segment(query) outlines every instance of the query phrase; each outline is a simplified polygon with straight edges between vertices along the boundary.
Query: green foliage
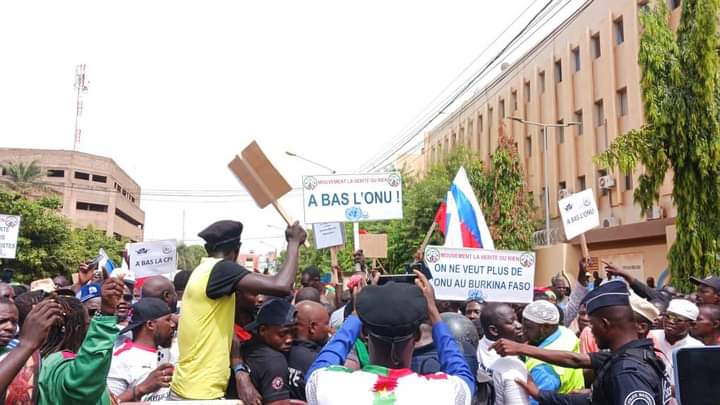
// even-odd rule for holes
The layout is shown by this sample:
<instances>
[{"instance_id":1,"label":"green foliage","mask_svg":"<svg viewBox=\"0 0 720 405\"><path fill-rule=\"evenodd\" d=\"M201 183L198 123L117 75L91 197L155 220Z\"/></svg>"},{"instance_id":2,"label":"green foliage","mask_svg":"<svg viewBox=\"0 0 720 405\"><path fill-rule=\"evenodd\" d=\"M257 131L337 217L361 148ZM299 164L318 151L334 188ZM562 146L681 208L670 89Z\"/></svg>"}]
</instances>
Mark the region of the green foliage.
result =
<instances>
[{"instance_id":1,"label":"green foliage","mask_svg":"<svg viewBox=\"0 0 720 405\"><path fill-rule=\"evenodd\" d=\"M423 178L416 178L403 172L403 208L404 218L400 220L361 223L361 227L371 233L386 233L388 237L388 258L380 261L387 271L395 273L404 271L403 265L412 261L426 234L434 221L438 207L445 197L452 181L460 167L464 167L471 185L475 191L498 249L529 250L531 246L531 237L536 225L532 220L534 208L526 193L524 179L515 143L511 138L506 138L502 132L498 148L493 156L490 168L486 168L475 153L460 146L449 155L445 162L433 166ZM330 254L328 250L305 249L300 256L301 269L311 264L317 266L327 272L330 267ZM352 267L352 224L345 224L348 242L338 254L339 263L343 269L348 270ZM429 244L443 244L442 234L436 230L430 239ZM310 232L308 240L313 240ZM283 253L280 262L285 258Z\"/></svg>"},{"instance_id":2,"label":"green foliage","mask_svg":"<svg viewBox=\"0 0 720 405\"><path fill-rule=\"evenodd\" d=\"M38 200L27 199L19 194L0 189L0 213L11 215L18 215L22 217L18 241L17 258L6 265L17 270L13 279L23 282L29 282L33 280L62 274L67 276L76 270L79 263L94 258L97 254L100 247L104 248L115 263L119 263L123 243L105 235L105 233L91 228L73 230L68 222L58 211L61 202L55 197L42 198Z\"/></svg>"},{"instance_id":3,"label":"green foliage","mask_svg":"<svg viewBox=\"0 0 720 405\"><path fill-rule=\"evenodd\" d=\"M177 246L177 250L178 269L193 271L198 266L202 258L207 257L207 253L204 247L200 245L187 245L181 244Z\"/></svg>"},{"instance_id":4,"label":"green foliage","mask_svg":"<svg viewBox=\"0 0 720 405\"><path fill-rule=\"evenodd\" d=\"M645 168L633 197L645 214L659 198L659 190L668 169L672 168L674 186L672 196L677 212L677 238L668 255L674 285L689 290L689 276L703 277L717 270L718 253L717 236L720 231L720 90L718 86L718 15L720 4L719 0L684 0L681 19L677 32L673 33L668 22L669 13L664 2L658 2L655 8L641 14L643 33L640 41L639 62L642 72L641 84L646 125L617 138L606 152L596 157L595 162L604 167L617 166L625 172L640 164Z\"/></svg>"},{"instance_id":5,"label":"green foliage","mask_svg":"<svg viewBox=\"0 0 720 405\"><path fill-rule=\"evenodd\" d=\"M5 172L5 176L0 179L0 183L11 190L16 191L22 194L27 194L35 190L46 191L50 190L42 183L42 170L37 161L33 161L28 164L23 162L11 163L0 165Z\"/></svg>"}]
</instances>

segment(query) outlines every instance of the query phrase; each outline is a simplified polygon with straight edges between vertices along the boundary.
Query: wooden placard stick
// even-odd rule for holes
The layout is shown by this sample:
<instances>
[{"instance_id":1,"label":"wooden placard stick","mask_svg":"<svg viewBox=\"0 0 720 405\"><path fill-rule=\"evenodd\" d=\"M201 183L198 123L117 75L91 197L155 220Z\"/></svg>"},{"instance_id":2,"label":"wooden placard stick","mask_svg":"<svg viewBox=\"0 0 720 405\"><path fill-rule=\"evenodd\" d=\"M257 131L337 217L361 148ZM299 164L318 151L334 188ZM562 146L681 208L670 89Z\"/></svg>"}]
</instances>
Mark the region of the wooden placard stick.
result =
<instances>
[{"instance_id":1,"label":"wooden placard stick","mask_svg":"<svg viewBox=\"0 0 720 405\"><path fill-rule=\"evenodd\" d=\"M430 238L435 230L437 226L437 222L433 222L431 226L428 230L426 234L420 247L420 250L424 251L428 243Z\"/></svg>"}]
</instances>

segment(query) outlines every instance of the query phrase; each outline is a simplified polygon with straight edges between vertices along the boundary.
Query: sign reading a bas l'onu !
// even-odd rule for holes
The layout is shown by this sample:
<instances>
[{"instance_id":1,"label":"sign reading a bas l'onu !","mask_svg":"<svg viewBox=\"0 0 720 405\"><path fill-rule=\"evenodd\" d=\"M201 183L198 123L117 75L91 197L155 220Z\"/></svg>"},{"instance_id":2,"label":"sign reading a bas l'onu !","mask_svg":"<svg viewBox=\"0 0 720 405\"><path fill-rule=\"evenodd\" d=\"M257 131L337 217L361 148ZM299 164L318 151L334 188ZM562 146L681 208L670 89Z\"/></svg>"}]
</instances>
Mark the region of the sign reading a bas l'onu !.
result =
<instances>
[{"instance_id":1,"label":"sign reading a bas l'onu !","mask_svg":"<svg viewBox=\"0 0 720 405\"><path fill-rule=\"evenodd\" d=\"M303 176L303 195L305 222L310 224L330 222L350 222L373 221L395 219L402 219L403 215L402 206L402 180L399 173L372 173L370 174L333 175Z\"/></svg>"},{"instance_id":2,"label":"sign reading a bas l'onu !","mask_svg":"<svg viewBox=\"0 0 720 405\"><path fill-rule=\"evenodd\" d=\"M431 280L437 299L446 300L465 300L471 298L482 299L489 302L528 303L533 301L533 294L535 263L535 252L491 250L459 248L447 248L440 246L428 246L425 250L425 261L433 276Z\"/></svg>"}]
</instances>

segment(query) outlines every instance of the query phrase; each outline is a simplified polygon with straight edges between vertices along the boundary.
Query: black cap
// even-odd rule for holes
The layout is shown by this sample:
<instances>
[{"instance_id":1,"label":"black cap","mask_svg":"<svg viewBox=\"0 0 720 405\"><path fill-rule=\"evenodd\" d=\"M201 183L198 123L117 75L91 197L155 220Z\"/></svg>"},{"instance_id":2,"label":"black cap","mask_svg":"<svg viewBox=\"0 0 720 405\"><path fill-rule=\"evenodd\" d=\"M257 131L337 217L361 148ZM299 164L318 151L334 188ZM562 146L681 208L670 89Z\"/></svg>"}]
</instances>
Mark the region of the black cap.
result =
<instances>
[{"instance_id":1,"label":"black cap","mask_svg":"<svg viewBox=\"0 0 720 405\"><path fill-rule=\"evenodd\" d=\"M596 288L586 295L582 302L587 308L587 313L591 314L599 309L610 306L630 306L628 289L626 284L620 280L611 280Z\"/></svg>"},{"instance_id":2,"label":"black cap","mask_svg":"<svg viewBox=\"0 0 720 405\"><path fill-rule=\"evenodd\" d=\"M710 276L703 279L701 279L694 277L690 277L691 282L697 285L699 284L707 286L713 289L718 293L720 293L720 277Z\"/></svg>"},{"instance_id":3,"label":"black cap","mask_svg":"<svg viewBox=\"0 0 720 405\"><path fill-rule=\"evenodd\" d=\"M213 223L197 235L207 242L211 247L215 247L224 244L236 241L240 241L241 234L243 229L243 224L237 221L224 220Z\"/></svg>"},{"instance_id":4,"label":"black cap","mask_svg":"<svg viewBox=\"0 0 720 405\"><path fill-rule=\"evenodd\" d=\"M296 311L295 307L284 299L272 299L264 304L259 310L255 321L249 324L245 328L246 330L255 331L260 325L275 326L287 326L295 324Z\"/></svg>"},{"instance_id":5,"label":"black cap","mask_svg":"<svg viewBox=\"0 0 720 405\"><path fill-rule=\"evenodd\" d=\"M132 306L132 310L130 322L127 327L120 331L120 335L135 329L145 324L146 322L154 320L172 313L167 303L159 298L150 297L146 297L141 299Z\"/></svg>"},{"instance_id":6,"label":"black cap","mask_svg":"<svg viewBox=\"0 0 720 405\"><path fill-rule=\"evenodd\" d=\"M357 298L356 309L359 317L370 332L380 337L395 338L404 337L415 333L422 322L427 316L427 302L420 288L412 284L390 282L381 286L370 286L363 288Z\"/></svg>"}]
</instances>

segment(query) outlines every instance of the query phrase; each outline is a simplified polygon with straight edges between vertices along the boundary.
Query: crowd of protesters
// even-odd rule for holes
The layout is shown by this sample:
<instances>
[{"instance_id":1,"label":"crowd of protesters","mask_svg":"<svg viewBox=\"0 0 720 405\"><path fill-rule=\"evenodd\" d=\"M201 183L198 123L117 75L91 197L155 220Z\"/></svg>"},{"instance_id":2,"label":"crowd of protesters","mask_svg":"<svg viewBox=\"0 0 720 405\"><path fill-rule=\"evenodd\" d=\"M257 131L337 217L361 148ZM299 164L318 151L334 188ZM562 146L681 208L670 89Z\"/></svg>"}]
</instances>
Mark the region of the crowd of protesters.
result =
<instances>
[{"instance_id":1,"label":"crowd of protesters","mask_svg":"<svg viewBox=\"0 0 720 405\"><path fill-rule=\"evenodd\" d=\"M201 232L208 255L194 270L177 272L172 280L160 275L137 281L107 274L83 263L73 284L61 275L53 279L54 291L31 291L20 285L0 284L0 404L103 404L158 401L238 399L247 404L665 404L674 401L673 351L682 348L720 345L720 278L692 279L697 292L686 296L669 286L656 288L650 278L645 283L611 265L605 263L606 280L587 271L587 261L582 260L572 281L560 271L546 288L537 288L534 302L524 305L471 299L463 303L436 301L428 270L419 258L407 268L410 282L381 282L378 274L368 267L360 250L353 259L358 266L346 284L341 269L306 268L298 275L299 254L307 233L296 223L286 229L287 257L276 275L260 274L237 265L243 227L240 222L220 220ZM333 273L332 283L321 283L321 269Z\"/></svg>"}]
</instances>

